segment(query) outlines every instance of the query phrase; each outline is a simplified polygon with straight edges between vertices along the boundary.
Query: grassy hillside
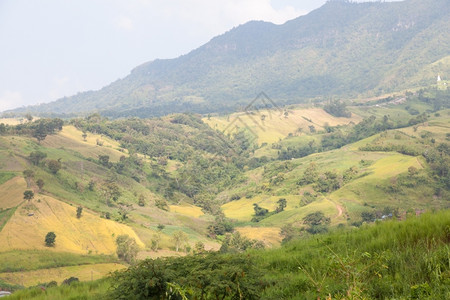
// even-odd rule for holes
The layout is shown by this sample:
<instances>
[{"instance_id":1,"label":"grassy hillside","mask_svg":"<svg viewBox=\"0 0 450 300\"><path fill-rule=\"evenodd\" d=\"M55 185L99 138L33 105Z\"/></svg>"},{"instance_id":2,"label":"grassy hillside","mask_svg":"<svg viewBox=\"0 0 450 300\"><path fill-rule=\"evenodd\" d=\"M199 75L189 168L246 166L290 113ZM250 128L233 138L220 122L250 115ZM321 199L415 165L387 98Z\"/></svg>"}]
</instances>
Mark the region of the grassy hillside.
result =
<instances>
[{"instance_id":1,"label":"grassy hillside","mask_svg":"<svg viewBox=\"0 0 450 300\"><path fill-rule=\"evenodd\" d=\"M308 127L312 125L318 130L323 130L323 126L326 124L330 126L346 125L351 122L358 123L362 119L358 116L353 114L350 118L340 117L335 117L327 113L322 108L309 108L307 109L261 110L253 111L246 113L237 113L222 117L212 117L203 119L204 122L213 128L229 134L234 134L241 128L245 128L255 135L258 144L269 143L274 143L285 138L289 135L297 135L303 132L309 132Z\"/></svg>"},{"instance_id":2,"label":"grassy hillside","mask_svg":"<svg viewBox=\"0 0 450 300\"><path fill-rule=\"evenodd\" d=\"M446 299L450 296L449 283L450 266L448 266L450 229L450 212L446 210L435 214L425 214L419 217L411 217L402 222L396 221L380 222L373 225L351 230L341 230L315 237L302 237L277 249L253 251L245 254L207 254L162 260L144 261L136 266L125 271L114 274L111 279L95 282L50 288L44 293L51 299L55 299L56 295L69 295L73 297L84 295L85 299L101 298L118 299L132 296L142 298L151 296L158 297L168 293L175 297L183 295L189 300L201 295L209 299L219 295L228 300L241 294L247 299L394 299ZM43 299L44 292L38 289L17 292L11 299ZM157 287L145 284L151 279L159 283ZM245 276L238 275L245 270ZM209 263L214 264L215 268L211 268ZM224 273L231 276L221 276ZM113 290L106 291L111 286Z\"/></svg>"},{"instance_id":3,"label":"grassy hillside","mask_svg":"<svg viewBox=\"0 0 450 300\"><path fill-rule=\"evenodd\" d=\"M36 284L36 274L45 269L49 282L58 273L86 278L91 269L99 268L98 274L104 274L116 260L116 238L124 233L134 239L138 248L135 258L181 257L210 250L234 253L256 248L275 247L299 237L304 238L340 228L353 229L386 219L403 220L412 215L449 208L449 120L448 91L430 88L395 96L391 95L374 99L357 99L348 104L336 101L315 104L314 108L301 106L268 110L256 110L247 114L233 114L228 117L175 114L161 118L108 120L97 114L64 122L58 119L41 119L13 126L0 124L0 237L0 256L6 259L16 250L35 263L29 267L12 268L10 263L0 263L0 285L21 284L20 278L30 284ZM44 237L51 230L57 235L54 247L45 247ZM24 200L24 190L34 191L34 199ZM48 263L48 253L55 253L55 263ZM67 255L66 263L59 263ZM76 216L81 207L81 216Z\"/></svg>"},{"instance_id":4,"label":"grassy hillside","mask_svg":"<svg viewBox=\"0 0 450 300\"><path fill-rule=\"evenodd\" d=\"M26 202L19 206L14 214L0 232L0 238L3 242L0 246L0 251L9 251L15 249L43 249L60 252L70 252L84 254L92 253L99 254L115 254L116 246L114 241L116 236L126 234L136 239L139 246L144 247L142 242L132 229L125 225L110 220L102 219L97 215L84 211L81 218L76 218L76 207L64 203L48 196L41 196L29 203ZM56 234L56 243L54 247L46 247L44 242L45 236L50 230Z\"/></svg>"}]
</instances>

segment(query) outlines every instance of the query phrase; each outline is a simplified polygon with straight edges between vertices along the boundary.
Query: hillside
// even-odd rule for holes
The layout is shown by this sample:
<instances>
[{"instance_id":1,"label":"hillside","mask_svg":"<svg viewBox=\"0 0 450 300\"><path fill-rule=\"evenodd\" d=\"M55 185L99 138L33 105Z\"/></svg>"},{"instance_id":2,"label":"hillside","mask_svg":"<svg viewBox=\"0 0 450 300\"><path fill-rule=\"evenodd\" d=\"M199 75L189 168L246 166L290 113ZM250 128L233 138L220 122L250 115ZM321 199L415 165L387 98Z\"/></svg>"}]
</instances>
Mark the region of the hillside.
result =
<instances>
[{"instance_id":1,"label":"hillside","mask_svg":"<svg viewBox=\"0 0 450 300\"><path fill-rule=\"evenodd\" d=\"M280 25L262 22L250 22L229 31L187 54L175 59L151 61L138 66L126 77L110 84L98 91L85 92L47 104L13 110L17 113L29 112L68 116L96 111L108 116L116 117L131 116L147 117L187 111L203 113L236 111L246 106L259 92L264 91L279 105L305 102L310 98L353 97L358 95L375 96L390 92L426 86L435 83L437 74L448 76L450 72L449 57L450 39L446 32L450 31L450 9L446 0L425 1L417 0L407 0L400 2L384 2L352 3L345 1L330 1L320 8L306 15Z\"/></svg>"},{"instance_id":2,"label":"hillside","mask_svg":"<svg viewBox=\"0 0 450 300\"><path fill-rule=\"evenodd\" d=\"M0 286L11 284L36 284L36 274L45 269L45 282L64 279L54 276L59 273L88 278L89 270L97 269L99 278L113 268L121 268L132 261L117 257L116 238L124 234L135 239L137 250L136 259L178 256L214 250L233 253L254 249L278 247L281 243L342 228L353 229L386 219L404 220L408 216L449 208L450 191L449 108L450 91L432 88L365 101L353 100L351 107L339 102L254 110L246 114L236 113L224 117L189 114L176 114L150 119L135 118L110 120L97 114L66 121L44 118L7 126L0 121L0 240ZM44 242L45 234L52 231L56 234L55 246L47 247ZM12 259L16 251L33 262L27 265ZM25 199L27 189L35 194L30 200Z\"/></svg>"},{"instance_id":3,"label":"hillside","mask_svg":"<svg viewBox=\"0 0 450 300\"><path fill-rule=\"evenodd\" d=\"M38 288L18 292L10 299L60 299L66 295L86 299L121 299L132 297L139 299L146 299L150 297L164 297L168 294L173 298L195 299L201 297L208 299L232 299L241 296L246 299L446 299L450 296L449 283L448 246L449 238L450 214L448 210L434 214L426 214L419 217L409 217L405 222L390 221L354 230L340 230L317 237L305 237L300 240L289 243L278 249L245 253L223 254L212 253L160 260L146 260L127 270L116 273L104 280L51 288L44 292ZM159 283L157 285L146 284L150 281Z\"/></svg>"}]
</instances>

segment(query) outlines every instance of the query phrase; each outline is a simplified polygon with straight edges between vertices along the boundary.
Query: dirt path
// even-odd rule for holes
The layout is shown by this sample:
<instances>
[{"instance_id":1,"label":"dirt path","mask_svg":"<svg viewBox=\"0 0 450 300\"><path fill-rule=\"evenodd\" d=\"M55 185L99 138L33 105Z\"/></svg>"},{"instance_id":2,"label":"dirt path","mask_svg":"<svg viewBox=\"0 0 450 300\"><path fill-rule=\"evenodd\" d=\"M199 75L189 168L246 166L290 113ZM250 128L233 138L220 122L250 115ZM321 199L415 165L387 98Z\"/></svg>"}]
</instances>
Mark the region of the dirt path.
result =
<instances>
[{"instance_id":1,"label":"dirt path","mask_svg":"<svg viewBox=\"0 0 450 300\"><path fill-rule=\"evenodd\" d=\"M335 204L338 211L338 216L336 217L338 217L342 216L343 212L343 207L340 205L336 203Z\"/></svg>"}]
</instances>

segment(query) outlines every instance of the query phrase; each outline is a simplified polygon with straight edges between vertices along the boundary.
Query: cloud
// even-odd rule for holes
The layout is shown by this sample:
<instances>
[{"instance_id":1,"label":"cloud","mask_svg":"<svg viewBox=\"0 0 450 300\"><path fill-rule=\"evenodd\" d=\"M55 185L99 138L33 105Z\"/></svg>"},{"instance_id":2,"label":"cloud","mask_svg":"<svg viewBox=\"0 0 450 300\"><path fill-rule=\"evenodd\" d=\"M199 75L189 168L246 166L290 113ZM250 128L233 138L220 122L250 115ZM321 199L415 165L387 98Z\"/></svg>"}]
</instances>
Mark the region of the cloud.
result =
<instances>
[{"instance_id":1,"label":"cloud","mask_svg":"<svg viewBox=\"0 0 450 300\"><path fill-rule=\"evenodd\" d=\"M6 90L7 91L3 91L0 95L0 111L4 111L6 110L15 108L20 106L24 104L24 101L22 96L20 92L18 92Z\"/></svg>"}]
</instances>

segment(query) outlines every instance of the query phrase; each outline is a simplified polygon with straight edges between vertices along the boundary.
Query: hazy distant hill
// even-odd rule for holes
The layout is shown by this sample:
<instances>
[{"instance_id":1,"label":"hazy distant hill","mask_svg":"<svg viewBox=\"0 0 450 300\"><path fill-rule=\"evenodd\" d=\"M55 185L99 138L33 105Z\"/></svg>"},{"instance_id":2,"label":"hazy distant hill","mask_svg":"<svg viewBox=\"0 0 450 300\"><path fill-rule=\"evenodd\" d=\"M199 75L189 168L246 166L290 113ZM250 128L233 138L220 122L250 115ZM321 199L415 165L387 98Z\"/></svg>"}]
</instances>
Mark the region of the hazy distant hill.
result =
<instances>
[{"instance_id":1,"label":"hazy distant hill","mask_svg":"<svg viewBox=\"0 0 450 300\"><path fill-rule=\"evenodd\" d=\"M51 113L78 113L96 111L112 116L144 116L160 115L172 112L194 111L203 113L235 110L246 104L262 90L279 103L289 103L300 102L308 98L334 95L347 97L363 93L373 95L412 87L432 84L438 74L450 74L450 12L448 0L408 0L403 2L377 3L350 3L346 1L331 1L309 14L290 21L282 25L253 21L233 29L184 56L174 59L147 62L135 68L128 76L109 85L98 91L85 92L47 104L16 110Z\"/></svg>"}]
</instances>

